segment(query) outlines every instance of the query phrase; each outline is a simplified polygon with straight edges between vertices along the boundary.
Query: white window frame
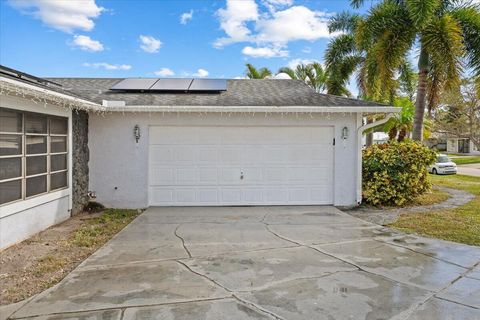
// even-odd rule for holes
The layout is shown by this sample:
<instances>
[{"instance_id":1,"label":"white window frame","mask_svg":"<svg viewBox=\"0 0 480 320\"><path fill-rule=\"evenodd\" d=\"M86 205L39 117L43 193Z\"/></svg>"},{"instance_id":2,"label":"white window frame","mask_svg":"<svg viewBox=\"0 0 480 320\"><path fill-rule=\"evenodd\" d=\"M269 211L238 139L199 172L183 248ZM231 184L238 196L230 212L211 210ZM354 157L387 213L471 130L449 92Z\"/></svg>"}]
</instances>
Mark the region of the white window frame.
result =
<instances>
[{"instance_id":1,"label":"white window frame","mask_svg":"<svg viewBox=\"0 0 480 320\"><path fill-rule=\"evenodd\" d=\"M17 177L0 180L0 183L21 180L21 198L0 204L0 207L12 204L16 202L23 201L50 193L70 188L70 176L69 172L70 152L70 137L69 135L71 122L68 116L53 115L41 113L1 107L0 108L2 109L22 114L22 132L10 132L0 131L0 135L13 135L22 137L21 145L22 150L20 155L12 155L0 156L0 159L13 158L21 158L21 176ZM47 128L46 133L27 133L25 129L26 117L27 114L31 114L46 117L47 121ZM47 168L46 172L37 174L27 175L26 164L27 157L28 158L37 156L46 156L47 164ZM27 136L37 136L46 137L47 148L46 153L32 154L27 154ZM46 175L46 192L39 193L31 196L27 196L26 191L27 179L37 177ZM52 134L50 131L50 122L52 118L60 118L67 122L67 129L66 134ZM51 157L56 155L65 155L66 159L66 169L51 171ZM66 186L51 190L51 175L64 172L66 176ZM62 152L51 152L51 137L65 137L66 149Z\"/></svg>"}]
</instances>

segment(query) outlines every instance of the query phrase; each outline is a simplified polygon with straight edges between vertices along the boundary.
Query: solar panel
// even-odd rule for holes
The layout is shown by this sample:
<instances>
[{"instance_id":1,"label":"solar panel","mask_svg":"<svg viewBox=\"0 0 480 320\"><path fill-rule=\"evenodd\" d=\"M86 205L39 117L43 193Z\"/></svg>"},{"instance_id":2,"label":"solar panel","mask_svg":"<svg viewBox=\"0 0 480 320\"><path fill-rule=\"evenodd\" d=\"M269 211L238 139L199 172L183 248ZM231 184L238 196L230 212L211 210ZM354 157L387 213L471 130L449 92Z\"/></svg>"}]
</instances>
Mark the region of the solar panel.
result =
<instances>
[{"instance_id":1,"label":"solar panel","mask_svg":"<svg viewBox=\"0 0 480 320\"><path fill-rule=\"evenodd\" d=\"M111 87L112 90L146 90L150 89L150 87L156 83L158 79L145 78L129 78L123 80Z\"/></svg>"},{"instance_id":2,"label":"solar panel","mask_svg":"<svg viewBox=\"0 0 480 320\"><path fill-rule=\"evenodd\" d=\"M187 91L193 79L191 78L162 78L164 79L160 79L149 89L152 90L175 91Z\"/></svg>"},{"instance_id":3,"label":"solar panel","mask_svg":"<svg viewBox=\"0 0 480 320\"><path fill-rule=\"evenodd\" d=\"M181 78L164 78L160 79L152 78L128 78L121 81L110 88L111 90L136 91L143 91L147 92L152 91L176 91L191 92L189 91L198 92L223 91L227 91L227 80L223 79L203 79Z\"/></svg>"},{"instance_id":4,"label":"solar panel","mask_svg":"<svg viewBox=\"0 0 480 320\"><path fill-rule=\"evenodd\" d=\"M194 79L191 85L190 86L189 91L226 91L227 87L227 81L224 79Z\"/></svg>"}]
</instances>

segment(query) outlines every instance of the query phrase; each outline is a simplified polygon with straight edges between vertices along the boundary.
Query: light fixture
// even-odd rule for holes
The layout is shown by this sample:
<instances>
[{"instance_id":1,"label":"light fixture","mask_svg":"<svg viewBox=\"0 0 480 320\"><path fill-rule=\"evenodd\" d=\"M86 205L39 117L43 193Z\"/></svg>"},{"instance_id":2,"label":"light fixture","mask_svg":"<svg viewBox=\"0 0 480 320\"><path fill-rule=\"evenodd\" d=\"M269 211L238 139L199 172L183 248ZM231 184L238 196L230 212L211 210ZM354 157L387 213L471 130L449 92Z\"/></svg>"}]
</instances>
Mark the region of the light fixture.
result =
<instances>
[{"instance_id":1,"label":"light fixture","mask_svg":"<svg viewBox=\"0 0 480 320\"><path fill-rule=\"evenodd\" d=\"M136 142L137 144L141 136L140 129L139 125L137 125L139 124L135 125L134 130L134 135Z\"/></svg>"},{"instance_id":2,"label":"light fixture","mask_svg":"<svg viewBox=\"0 0 480 320\"><path fill-rule=\"evenodd\" d=\"M342 132L341 138L344 140L346 140L347 139L349 134L349 130L348 127L343 127Z\"/></svg>"}]
</instances>

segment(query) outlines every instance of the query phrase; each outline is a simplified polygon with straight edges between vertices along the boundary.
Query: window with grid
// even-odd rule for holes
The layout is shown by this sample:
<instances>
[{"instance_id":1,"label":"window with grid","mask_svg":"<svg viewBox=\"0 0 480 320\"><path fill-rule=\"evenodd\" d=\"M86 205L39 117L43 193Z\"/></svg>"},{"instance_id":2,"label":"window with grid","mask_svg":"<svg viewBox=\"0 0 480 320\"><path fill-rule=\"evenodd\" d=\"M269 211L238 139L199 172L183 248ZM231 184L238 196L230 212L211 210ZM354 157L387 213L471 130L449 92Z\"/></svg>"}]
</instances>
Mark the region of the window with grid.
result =
<instances>
[{"instance_id":1,"label":"window with grid","mask_svg":"<svg viewBox=\"0 0 480 320\"><path fill-rule=\"evenodd\" d=\"M36 196L68 187L68 118L35 113L25 112L4 108L0 108L0 205Z\"/></svg>"}]
</instances>

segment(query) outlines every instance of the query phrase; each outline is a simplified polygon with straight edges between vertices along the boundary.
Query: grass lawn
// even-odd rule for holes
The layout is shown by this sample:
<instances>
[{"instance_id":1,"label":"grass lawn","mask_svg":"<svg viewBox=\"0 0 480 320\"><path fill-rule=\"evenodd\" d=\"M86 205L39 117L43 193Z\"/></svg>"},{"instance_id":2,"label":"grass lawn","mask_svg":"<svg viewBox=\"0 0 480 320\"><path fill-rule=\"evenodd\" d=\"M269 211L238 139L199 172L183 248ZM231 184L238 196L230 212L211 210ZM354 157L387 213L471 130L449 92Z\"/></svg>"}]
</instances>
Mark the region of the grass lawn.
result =
<instances>
[{"instance_id":1,"label":"grass lawn","mask_svg":"<svg viewBox=\"0 0 480 320\"><path fill-rule=\"evenodd\" d=\"M426 236L473 245L480 246L480 178L476 177L460 175L438 176L431 175L430 178L433 184L446 187L468 191L476 196L474 200L456 209L442 210L423 213L411 213L400 216L398 220L391 224L390 226L408 233L415 233Z\"/></svg>"},{"instance_id":2,"label":"grass lawn","mask_svg":"<svg viewBox=\"0 0 480 320\"><path fill-rule=\"evenodd\" d=\"M480 156L465 156L451 155L449 156L452 160L452 161L456 163L457 165L470 164L480 163Z\"/></svg>"},{"instance_id":3,"label":"grass lawn","mask_svg":"<svg viewBox=\"0 0 480 320\"><path fill-rule=\"evenodd\" d=\"M20 243L0 252L0 305L8 304L23 300L56 284L78 265L133 220L141 212L136 210L107 209L102 212L90 214L86 213L75 216L60 224L52 227Z\"/></svg>"}]
</instances>

